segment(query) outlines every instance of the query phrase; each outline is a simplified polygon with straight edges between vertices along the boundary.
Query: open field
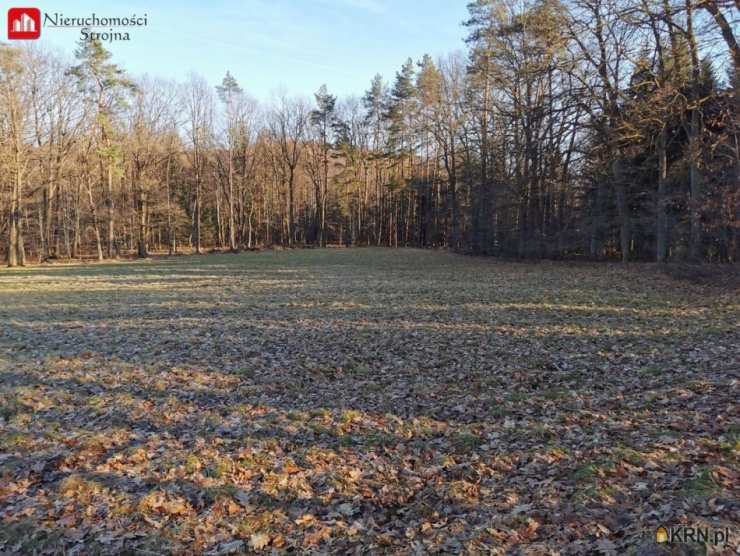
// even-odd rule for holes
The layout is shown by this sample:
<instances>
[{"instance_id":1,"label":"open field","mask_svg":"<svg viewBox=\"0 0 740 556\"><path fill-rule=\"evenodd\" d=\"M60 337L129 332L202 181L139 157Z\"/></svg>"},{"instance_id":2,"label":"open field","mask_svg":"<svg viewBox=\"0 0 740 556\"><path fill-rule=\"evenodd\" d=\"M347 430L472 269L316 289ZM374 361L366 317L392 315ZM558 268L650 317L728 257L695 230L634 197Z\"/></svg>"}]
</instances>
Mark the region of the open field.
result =
<instances>
[{"instance_id":1,"label":"open field","mask_svg":"<svg viewBox=\"0 0 740 556\"><path fill-rule=\"evenodd\" d=\"M739 409L740 298L737 291L709 292L638 266L506 263L427 251L358 249L301 251L172 258L137 263L38 268L0 272L0 553L223 553L298 549L325 552L421 553L568 554L644 554L657 524L731 527L733 544L740 542Z\"/></svg>"}]
</instances>

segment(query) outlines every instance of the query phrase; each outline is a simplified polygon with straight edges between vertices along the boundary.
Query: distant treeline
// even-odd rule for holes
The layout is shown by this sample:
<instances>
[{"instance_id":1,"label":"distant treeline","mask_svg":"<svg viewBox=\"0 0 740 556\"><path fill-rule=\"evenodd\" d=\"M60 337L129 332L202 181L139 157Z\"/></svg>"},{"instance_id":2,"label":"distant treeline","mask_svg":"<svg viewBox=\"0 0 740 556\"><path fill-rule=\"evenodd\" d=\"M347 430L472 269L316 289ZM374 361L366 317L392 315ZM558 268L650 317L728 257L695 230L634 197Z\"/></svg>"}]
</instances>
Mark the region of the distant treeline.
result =
<instances>
[{"instance_id":1,"label":"distant treeline","mask_svg":"<svg viewBox=\"0 0 740 556\"><path fill-rule=\"evenodd\" d=\"M32 46L0 45L0 213L1 252L11 266L33 259L117 256L125 252L146 256L150 249L176 251L179 247L235 249L268 245L327 245L440 246L473 253L534 258L579 258L637 260L737 261L740 251L740 49L734 34L738 0L526 0L522 2L477 0L468 6L466 50L438 59L408 60L388 84L377 74L362 98L337 99L322 85L312 99L282 96L262 106L245 93L231 72L215 87L194 74L184 83L129 78L98 40L81 41L71 62Z\"/></svg>"}]
</instances>

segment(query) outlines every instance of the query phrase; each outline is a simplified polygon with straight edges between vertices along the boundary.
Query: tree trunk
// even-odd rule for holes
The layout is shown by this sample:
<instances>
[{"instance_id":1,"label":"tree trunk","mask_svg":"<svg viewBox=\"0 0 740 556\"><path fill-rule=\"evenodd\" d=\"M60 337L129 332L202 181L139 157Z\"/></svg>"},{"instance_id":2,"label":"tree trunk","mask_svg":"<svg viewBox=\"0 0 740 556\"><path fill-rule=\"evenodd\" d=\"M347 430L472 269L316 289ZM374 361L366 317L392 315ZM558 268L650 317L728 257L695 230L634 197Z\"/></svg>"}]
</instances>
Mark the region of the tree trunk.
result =
<instances>
[{"instance_id":1,"label":"tree trunk","mask_svg":"<svg viewBox=\"0 0 740 556\"><path fill-rule=\"evenodd\" d=\"M590 213L591 221L591 225L589 250L589 254L592 259L599 259L601 256L601 245L603 234L604 216L603 212L604 198L604 184L602 178L598 178L596 189L596 195Z\"/></svg>"},{"instance_id":2,"label":"tree trunk","mask_svg":"<svg viewBox=\"0 0 740 556\"><path fill-rule=\"evenodd\" d=\"M723 37L732 57L736 77L740 77L740 47L734 34L732 25L724 16L720 10L715 0L705 0L699 4L710 13L719 27Z\"/></svg>"},{"instance_id":3,"label":"tree trunk","mask_svg":"<svg viewBox=\"0 0 740 556\"><path fill-rule=\"evenodd\" d=\"M622 160L617 156L614 160L612 166L612 173L615 185L616 201L620 226L620 244L621 260L624 264L629 261L630 222L629 209L627 201L627 195L625 187L625 181L623 173Z\"/></svg>"},{"instance_id":4,"label":"tree trunk","mask_svg":"<svg viewBox=\"0 0 740 556\"><path fill-rule=\"evenodd\" d=\"M229 147L229 188L228 211L229 242L229 249L233 252L237 250L234 210L235 206L234 201L233 174L233 162L232 149Z\"/></svg>"},{"instance_id":5,"label":"tree trunk","mask_svg":"<svg viewBox=\"0 0 740 556\"><path fill-rule=\"evenodd\" d=\"M693 11L692 0L686 0L686 35L688 40L691 57L692 72L691 99L692 103L687 132L689 141L689 150L690 206L690 233L689 256L691 261L698 262L702 255L702 235L701 222L702 214L703 176L700 168L702 159L701 144L701 122L700 101L698 91L701 78L701 72L698 49L693 27Z\"/></svg>"},{"instance_id":6,"label":"tree trunk","mask_svg":"<svg viewBox=\"0 0 740 556\"><path fill-rule=\"evenodd\" d=\"M666 211L667 207L666 189L667 173L666 130L664 126L659 133L656 144L656 152L658 160L658 186L656 208L656 261L660 263L665 262L667 255L667 246L668 242L667 233L667 215Z\"/></svg>"},{"instance_id":7,"label":"tree trunk","mask_svg":"<svg viewBox=\"0 0 740 556\"><path fill-rule=\"evenodd\" d=\"M7 263L9 267L14 267L18 265L18 243L19 227L18 192L17 183L14 183L13 185L10 203L9 222L9 235L8 242Z\"/></svg>"},{"instance_id":8,"label":"tree trunk","mask_svg":"<svg viewBox=\"0 0 740 556\"><path fill-rule=\"evenodd\" d=\"M93 228L96 240L97 254L99 262L104 260L104 259L100 229L96 205L95 205L92 193L92 187L88 180L87 186L88 198L91 210Z\"/></svg>"},{"instance_id":9,"label":"tree trunk","mask_svg":"<svg viewBox=\"0 0 740 556\"><path fill-rule=\"evenodd\" d=\"M109 258L114 258L117 254L117 250L115 246L114 227L113 192L112 193L113 173L113 165L111 160L108 164L107 173L106 203L107 209L107 253Z\"/></svg>"},{"instance_id":10,"label":"tree trunk","mask_svg":"<svg viewBox=\"0 0 740 556\"><path fill-rule=\"evenodd\" d=\"M80 248L81 236L80 223L82 199L82 179L80 178L77 182L74 215L74 228L72 246L72 258L78 258L80 254Z\"/></svg>"},{"instance_id":11,"label":"tree trunk","mask_svg":"<svg viewBox=\"0 0 740 556\"><path fill-rule=\"evenodd\" d=\"M690 175L690 234L689 257L691 261L698 262L702 255L702 230L701 226L702 210L703 176L699 167L701 158L700 133L700 115L697 107L691 112L689 127Z\"/></svg>"},{"instance_id":12,"label":"tree trunk","mask_svg":"<svg viewBox=\"0 0 740 556\"><path fill-rule=\"evenodd\" d=\"M196 180L195 203L195 249L197 254L201 254L201 195L200 170L196 167Z\"/></svg>"},{"instance_id":13,"label":"tree trunk","mask_svg":"<svg viewBox=\"0 0 740 556\"><path fill-rule=\"evenodd\" d=\"M289 170L288 191L288 217L287 226L288 246L293 246L294 214L294 169L292 166Z\"/></svg>"},{"instance_id":14,"label":"tree trunk","mask_svg":"<svg viewBox=\"0 0 740 556\"><path fill-rule=\"evenodd\" d=\"M173 220L171 202L170 171L171 169L171 155L168 152L165 176L166 198L167 225L168 233L168 252L170 256L176 253L176 239L175 228L173 224Z\"/></svg>"},{"instance_id":15,"label":"tree trunk","mask_svg":"<svg viewBox=\"0 0 740 556\"><path fill-rule=\"evenodd\" d=\"M140 209L138 223L138 257L143 258L148 257L146 238L147 218L147 193L142 189L140 191Z\"/></svg>"}]
</instances>

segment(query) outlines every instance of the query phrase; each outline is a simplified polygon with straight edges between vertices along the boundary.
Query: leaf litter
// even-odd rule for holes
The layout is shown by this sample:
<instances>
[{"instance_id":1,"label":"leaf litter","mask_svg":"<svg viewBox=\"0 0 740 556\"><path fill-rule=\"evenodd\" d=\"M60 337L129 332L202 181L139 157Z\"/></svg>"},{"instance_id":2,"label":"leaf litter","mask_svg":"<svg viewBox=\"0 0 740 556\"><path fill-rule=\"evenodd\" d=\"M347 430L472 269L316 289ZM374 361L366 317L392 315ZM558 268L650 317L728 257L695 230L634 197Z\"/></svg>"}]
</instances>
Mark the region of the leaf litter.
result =
<instances>
[{"instance_id":1,"label":"leaf litter","mask_svg":"<svg viewBox=\"0 0 740 556\"><path fill-rule=\"evenodd\" d=\"M420 250L333 249L164 259L123 265L36 268L0 274L0 552L14 554L122 552L197 554L294 551L399 553L620 554L642 549L657 525L705 525L738 530L740 430L738 399L740 298L736 289L711 293L640 266L507 263Z\"/></svg>"}]
</instances>

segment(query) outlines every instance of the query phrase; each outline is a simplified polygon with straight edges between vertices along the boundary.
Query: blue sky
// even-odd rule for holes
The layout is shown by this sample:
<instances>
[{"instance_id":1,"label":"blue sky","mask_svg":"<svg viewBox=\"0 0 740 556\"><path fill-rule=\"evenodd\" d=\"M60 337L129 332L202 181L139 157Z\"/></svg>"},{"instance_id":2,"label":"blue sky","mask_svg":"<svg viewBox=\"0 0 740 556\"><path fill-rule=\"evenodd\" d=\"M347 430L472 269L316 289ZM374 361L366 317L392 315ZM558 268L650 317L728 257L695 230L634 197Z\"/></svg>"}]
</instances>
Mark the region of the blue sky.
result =
<instances>
[{"instance_id":1,"label":"blue sky","mask_svg":"<svg viewBox=\"0 0 740 556\"><path fill-rule=\"evenodd\" d=\"M418 60L425 52L435 57L451 51L464 49L463 39L465 31L460 22L466 18L466 0L259 0L188 2L157 1L107 2L80 0L19 0L14 6L36 6L43 12L60 12L69 17L85 17L94 12L101 18L148 14L148 27L131 29L131 41L105 43L117 62L134 75L148 74L183 81L192 70L216 85L228 68L250 95L266 100L273 91L284 90L291 94L310 95L323 83L340 96L363 93L375 73L380 73L389 81L408 56ZM47 27L42 30L41 44L72 54L80 31Z\"/></svg>"}]
</instances>

